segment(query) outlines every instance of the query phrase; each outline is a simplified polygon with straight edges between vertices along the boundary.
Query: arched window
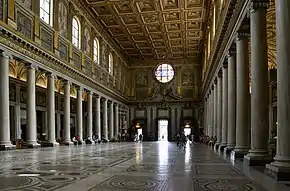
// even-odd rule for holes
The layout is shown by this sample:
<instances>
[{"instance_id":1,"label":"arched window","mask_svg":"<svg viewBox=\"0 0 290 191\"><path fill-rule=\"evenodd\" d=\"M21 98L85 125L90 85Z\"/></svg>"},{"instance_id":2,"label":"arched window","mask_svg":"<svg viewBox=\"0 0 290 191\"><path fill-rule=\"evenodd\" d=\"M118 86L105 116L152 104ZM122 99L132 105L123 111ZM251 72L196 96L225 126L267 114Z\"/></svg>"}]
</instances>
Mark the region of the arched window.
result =
<instances>
[{"instance_id":1,"label":"arched window","mask_svg":"<svg viewBox=\"0 0 290 191\"><path fill-rule=\"evenodd\" d=\"M93 55L94 63L100 64L99 61L99 42L97 38L94 39L93 51Z\"/></svg>"},{"instance_id":2,"label":"arched window","mask_svg":"<svg viewBox=\"0 0 290 191\"><path fill-rule=\"evenodd\" d=\"M77 47L78 48L80 48L80 24L79 20L75 17L74 16L72 23L72 41L73 45Z\"/></svg>"},{"instance_id":3,"label":"arched window","mask_svg":"<svg viewBox=\"0 0 290 191\"><path fill-rule=\"evenodd\" d=\"M53 11L52 10L52 4L53 6L52 0L40 0L40 17L43 21L52 26L52 20L53 22L52 15Z\"/></svg>"},{"instance_id":4,"label":"arched window","mask_svg":"<svg viewBox=\"0 0 290 191\"><path fill-rule=\"evenodd\" d=\"M109 55L109 73L112 74L113 74L113 58L111 52Z\"/></svg>"}]
</instances>

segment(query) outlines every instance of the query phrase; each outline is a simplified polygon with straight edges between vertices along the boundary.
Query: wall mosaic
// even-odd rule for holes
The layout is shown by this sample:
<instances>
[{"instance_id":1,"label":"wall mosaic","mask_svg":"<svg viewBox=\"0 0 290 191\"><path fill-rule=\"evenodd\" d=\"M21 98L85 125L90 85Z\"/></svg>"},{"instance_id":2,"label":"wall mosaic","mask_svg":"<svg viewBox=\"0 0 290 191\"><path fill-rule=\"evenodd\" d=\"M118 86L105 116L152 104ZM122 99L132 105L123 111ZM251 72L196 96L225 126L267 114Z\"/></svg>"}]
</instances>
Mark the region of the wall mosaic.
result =
<instances>
[{"instance_id":1,"label":"wall mosaic","mask_svg":"<svg viewBox=\"0 0 290 191\"><path fill-rule=\"evenodd\" d=\"M193 73L189 68L185 68L182 73L182 85L185 86L193 86Z\"/></svg>"},{"instance_id":2,"label":"wall mosaic","mask_svg":"<svg viewBox=\"0 0 290 191\"><path fill-rule=\"evenodd\" d=\"M41 43L42 47L43 47L48 50L52 51L53 49L53 35L52 31L49 31L47 30L43 27L41 27L40 34L41 39Z\"/></svg>"},{"instance_id":3,"label":"wall mosaic","mask_svg":"<svg viewBox=\"0 0 290 191\"><path fill-rule=\"evenodd\" d=\"M17 0L17 2L23 6L25 8L31 10L32 8L32 0Z\"/></svg>"},{"instance_id":4,"label":"wall mosaic","mask_svg":"<svg viewBox=\"0 0 290 191\"><path fill-rule=\"evenodd\" d=\"M136 75L136 88L140 88L147 87L148 85L148 80L147 71L141 71L143 72L138 72Z\"/></svg>"},{"instance_id":5,"label":"wall mosaic","mask_svg":"<svg viewBox=\"0 0 290 191\"><path fill-rule=\"evenodd\" d=\"M60 35L66 37L67 35L67 25L68 21L67 23L68 15L67 8L62 1L59 1L58 10L58 19L59 33Z\"/></svg>"},{"instance_id":6,"label":"wall mosaic","mask_svg":"<svg viewBox=\"0 0 290 191\"><path fill-rule=\"evenodd\" d=\"M63 60L68 60L68 47L67 43L66 43L61 40L59 40L59 52L60 58L65 59Z\"/></svg>"},{"instance_id":7,"label":"wall mosaic","mask_svg":"<svg viewBox=\"0 0 290 191\"><path fill-rule=\"evenodd\" d=\"M81 69L81 62L82 64L80 52L74 48L73 53L73 59L72 57L75 66L77 66L75 67Z\"/></svg>"},{"instance_id":8,"label":"wall mosaic","mask_svg":"<svg viewBox=\"0 0 290 191\"><path fill-rule=\"evenodd\" d=\"M82 40L83 44L83 48L84 52L88 54L89 55L90 55L91 43L91 39L89 30L87 27L84 29L83 41Z\"/></svg>"},{"instance_id":9,"label":"wall mosaic","mask_svg":"<svg viewBox=\"0 0 290 191\"><path fill-rule=\"evenodd\" d=\"M25 36L29 38L32 38L32 19L25 15L25 14L18 10L16 16L17 14L17 31L21 33Z\"/></svg>"}]
</instances>

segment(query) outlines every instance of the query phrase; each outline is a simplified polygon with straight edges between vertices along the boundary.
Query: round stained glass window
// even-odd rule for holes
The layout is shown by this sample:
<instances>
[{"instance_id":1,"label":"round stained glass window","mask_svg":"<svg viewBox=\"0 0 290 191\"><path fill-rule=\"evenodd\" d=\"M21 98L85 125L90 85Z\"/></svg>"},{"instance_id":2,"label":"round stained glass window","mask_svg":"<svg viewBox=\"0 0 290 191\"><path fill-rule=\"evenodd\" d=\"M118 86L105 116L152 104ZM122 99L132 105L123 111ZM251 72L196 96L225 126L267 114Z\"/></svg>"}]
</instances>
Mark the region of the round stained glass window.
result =
<instances>
[{"instance_id":1,"label":"round stained glass window","mask_svg":"<svg viewBox=\"0 0 290 191\"><path fill-rule=\"evenodd\" d=\"M158 81L162 83L166 83L172 80L174 76L174 70L171 65L167 64L162 64L158 66L155 71L155 76Z\"/></svg>"}]
</instances>

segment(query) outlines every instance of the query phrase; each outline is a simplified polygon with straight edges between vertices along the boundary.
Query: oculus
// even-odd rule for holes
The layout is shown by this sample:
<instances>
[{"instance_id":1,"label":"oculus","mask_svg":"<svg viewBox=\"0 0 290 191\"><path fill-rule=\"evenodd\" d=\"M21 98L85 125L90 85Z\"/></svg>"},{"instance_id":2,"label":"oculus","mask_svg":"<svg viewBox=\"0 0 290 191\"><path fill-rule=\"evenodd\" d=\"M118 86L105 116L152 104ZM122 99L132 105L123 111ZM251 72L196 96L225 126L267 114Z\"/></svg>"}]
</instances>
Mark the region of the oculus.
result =
<instances>
[{"instance_id":1,"label":"oculus","mask_svg":"<svg viewBox=\"0 0 290 191\"><path fill-rule=\"evenodd\" d=\"M174 70L172 66L168 64L161 64L156 68L155 72L155 76L158 81L162 83L166 83L171 81L173 79L174 75Z\"/></svg>"}]
</instances>

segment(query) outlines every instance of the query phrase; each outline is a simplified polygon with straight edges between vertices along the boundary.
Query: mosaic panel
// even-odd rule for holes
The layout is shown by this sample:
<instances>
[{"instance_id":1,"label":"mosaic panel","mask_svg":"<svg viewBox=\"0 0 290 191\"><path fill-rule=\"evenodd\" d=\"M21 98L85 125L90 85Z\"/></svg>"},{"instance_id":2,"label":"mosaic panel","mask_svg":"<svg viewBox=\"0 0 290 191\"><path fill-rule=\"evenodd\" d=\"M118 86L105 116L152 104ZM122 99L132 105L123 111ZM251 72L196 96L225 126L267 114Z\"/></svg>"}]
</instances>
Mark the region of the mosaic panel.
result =
<instances>
[{"instance_id":1,"label":"mosaic panel","mask_svg":"<svg viewBox=\"0 0 290 191\"><path fill-rule=\"evenodd\" d=\"M23 13L21 11L17 10L17 19L16 17L17 23L17 31L21 33L25 36L29 38L32 38L32 19L27 16Z\"/></svg>"},{"instance_id":2,"label":"mosaic panel","mask_svg":"<svg viewBox=\"0 0 290 191\"><path fill-rule=\"evenodd\" d=\"M60 40L59 41L59 52L60 58L65 59L63 60L68 60L68 47L66 43L65 43Z\"/></svg>"},{"instance_id":3,"label":"mosaic panel","mask_svg":"<svg viewBox=\"0 0 290 191\"><path fill-rule=\"evenodd\" d=\"M52 33L53 35L52 31L49 31L42 27L41 26L40 35L41 39L41 43L42 47L43 47L47 50L48 50L52 51L53 49L53 37Z\"/></svg>"},{"instance_id":4,"label":"mosaic panel","mask_svg":"<svg viewBox=\"0 0 290 191\"><path fill-rule=\"evenodd\" d=\"M91 64L90 60L86 59L85 62L85 72L86 74L91 75L92 71L91 73Z\"/></svg>"},{"instance_id":5,"label":"mosaic panel","mask_svg":"<svg viewBox=\"0 0 290 191\"><path fill-rule=\"evenodd\" d=\"M82 62L80 53L75 49L73 51L73 56L72 57L74 64L76 67L76 68L81 69L81 66Z\"/></svg>"}]
</instances>

